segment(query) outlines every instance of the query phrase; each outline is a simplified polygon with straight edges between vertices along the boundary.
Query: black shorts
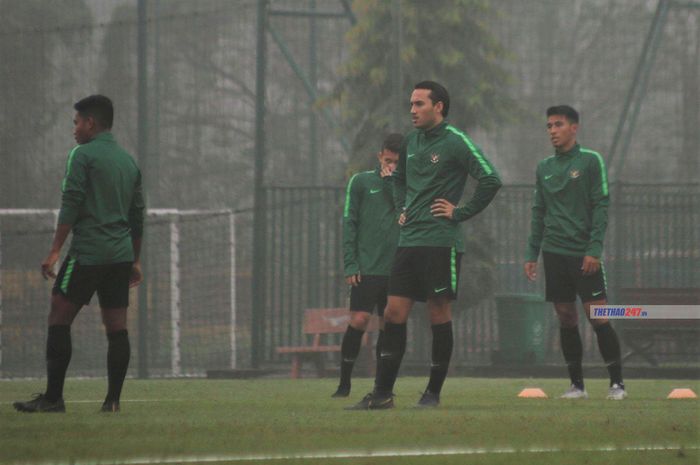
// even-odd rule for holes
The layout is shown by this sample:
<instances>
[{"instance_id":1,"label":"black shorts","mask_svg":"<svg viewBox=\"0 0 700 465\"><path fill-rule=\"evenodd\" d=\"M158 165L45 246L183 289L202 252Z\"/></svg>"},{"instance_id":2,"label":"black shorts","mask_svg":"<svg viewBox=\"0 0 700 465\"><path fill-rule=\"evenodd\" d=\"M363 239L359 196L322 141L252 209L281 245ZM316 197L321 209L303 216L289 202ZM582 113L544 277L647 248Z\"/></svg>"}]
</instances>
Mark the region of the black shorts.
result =
<instances>
[{"instance_id":1,"label":"black shorts","mask_svg":"<svg viewBox=\"0 0 700 465\"><path fill-rule=\"evenodd\" d=\"M415 247L398 247L395 256L389 281L389 296L396 296L407 297L414 300L424 302L429 298L440 296L446 296L451 300L456 299L457 295L460 269L461 253L457 253L455 247L440 247L419 246Z\"/></svg>"},{"instance_id":2,"label":"black shorts","mask_svg":"<svg viewBox=\"0 0 700 465\"><path fill-rule=\"evenodd\" d=\"M100 265L82 265L74 258L66 257L57 276L53 288L53 294L61 294L74 304L81 306L89 304L93 294L97 291L100 307L107 309L116 308L127 308L129 301L129 280L133 262L128 262Z\"/></svg>"},{"instance_id":3,"label":"black shorts","mask_svg":"<svg viewBox=\"0 0 700 465\"><path fill-rule=\"evenodd\" d=\"M378 316L383 316L387 301L388 280L388 276L362 275L360 283L356 286L351 286L350 301L350 311L361 311L372 313L376 306Z\"/></svg>"},{"instance_id":4,"label":"black shorts","mask_svg":"<svg viewBox=\"0 0 700 465\"><path fill-rule=\"evenodd\" d=\"M570 256L546 252L543 252L543 258L546 288L546 301L560 303L568 303L575 302L577 294L583 303L606 299L606 282L605 273L602 262L599 271L591 275L583 275L581 268L584 256Z\"/></svg>"}]
</instances>

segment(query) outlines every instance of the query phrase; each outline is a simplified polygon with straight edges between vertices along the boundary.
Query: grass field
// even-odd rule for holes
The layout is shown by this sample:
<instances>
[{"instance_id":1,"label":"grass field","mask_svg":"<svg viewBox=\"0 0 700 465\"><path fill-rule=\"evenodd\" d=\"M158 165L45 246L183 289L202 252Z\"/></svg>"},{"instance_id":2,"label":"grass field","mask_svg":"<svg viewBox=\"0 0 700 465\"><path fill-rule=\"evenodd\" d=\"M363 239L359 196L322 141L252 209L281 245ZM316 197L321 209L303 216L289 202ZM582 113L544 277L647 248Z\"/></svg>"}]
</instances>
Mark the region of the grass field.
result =
<instances>
[{"instance_id":1,"label":"grass field","mask_svg":"<svg viewBox=\"0 0 700 465\"><path fill-rule=\"evenodd\" d=\"M43 381L0 381L0 463L77 463L138 463L335 464L544 464L700 464L700 401L696 400L666 400L666 396L673 387L689 387L700 393L699 381L635 380L628 381L629 398L621 402L606 401L607 381L591 380L586 384L591 398L584 401L566 401L555 398L566 386L566 380L448 378L439 410L420 410L413 407L426 380L422 378L400 378L397 384L396 410L347 412L341 408L360 399L370 389L370 379L356 379L350 399L330 399L336 383L332 379L196 380L126 380L121 414L97 414L105 387L105 380L68 380L66 387L67 414L21 414L14 411L10 402L43 390ZM515 396L523 387L540 386L551 399L520 399Z\"/></svg>"}]
</instances>

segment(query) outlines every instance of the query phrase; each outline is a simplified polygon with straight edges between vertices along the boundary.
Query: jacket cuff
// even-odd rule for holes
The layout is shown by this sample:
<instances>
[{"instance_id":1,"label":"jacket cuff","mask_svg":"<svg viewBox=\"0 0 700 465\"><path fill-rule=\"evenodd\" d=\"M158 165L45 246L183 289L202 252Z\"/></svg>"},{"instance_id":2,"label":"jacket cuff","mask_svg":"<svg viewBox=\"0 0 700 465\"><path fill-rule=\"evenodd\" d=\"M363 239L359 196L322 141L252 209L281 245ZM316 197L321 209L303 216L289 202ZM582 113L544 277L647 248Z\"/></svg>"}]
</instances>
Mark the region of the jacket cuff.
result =
<instances>
[{"instance_id":1,"label":"jacket cuff","mask_svg":"<svg viewBox=\"0 0 700 465\"><path fill-rule=\"evenodd\" d=\"M62 207L59 212L58 219L58 224L68 224L73 225L76 220L78 215L77 210L67 209L64 207Z\"/></svg>"},{"instance_id":2,"label":"jacket cuff","mask_svg":"<svg viewBox=\"0 0 700 465\"><path fill-rule=\"evenodd\" d=\"M452 219L457 222L461 222L465 221L474 215L472 215L467 211L466 206L462 206L464 207L456 207L453 212L453 217Z\"/></svg>"},{"instance_id":3,"label":"jacket cuff","mask_svg":"<svg viewBox=\"0 0 700 465\"><path fill-rule=\"evenodd\" d=\"M130 236L134 239L141 239L143 236L143 225L139 226L132 226L130 229Z\"/></svg>"},{"instance_id":4,"label":"jacket cuff","mask_svg":"<svg viewBox=\"0 0 700 465\"><path fill-rule=\"evenodd\" d=\"M530 247L529 247L526 253L525 257L525 261L528 262L537 262L539 257L540 251L539 249L534 249Z\"/></svg>"},{"instance_id":5,"label":"jacket cuff","mask_svg":"<svg viewBox=\"0 0 700 465\"><path fill-rule=\"evenodd\" d=\"M596 243L592 244L590 243L585 252L585 255L594 257L599 259L602 255L602 248L603 250L602 244Z\"/></svg>"},{"instance_id":6,"label":"jacket cuff","mask_svg":"<svg viewBox=\"0 0 700 465\"><path fill-rule=\"evenodd\" d=\"M359 274L359 266L358 266L354 264L353 265L349 265L345 266L344 276L346 277L351 276L358 274Z\"/></svg>"}]
</instances>

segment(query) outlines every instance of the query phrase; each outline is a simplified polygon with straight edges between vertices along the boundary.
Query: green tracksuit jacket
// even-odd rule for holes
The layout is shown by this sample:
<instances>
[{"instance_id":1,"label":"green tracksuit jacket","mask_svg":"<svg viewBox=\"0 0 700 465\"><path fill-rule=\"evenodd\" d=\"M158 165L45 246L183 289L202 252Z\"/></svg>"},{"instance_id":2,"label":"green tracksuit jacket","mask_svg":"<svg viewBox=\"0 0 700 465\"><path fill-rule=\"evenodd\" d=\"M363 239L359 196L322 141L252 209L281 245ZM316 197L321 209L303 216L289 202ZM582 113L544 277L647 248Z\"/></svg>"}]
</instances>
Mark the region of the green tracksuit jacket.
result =
<instances>
[{"instance_id":1,"label":"green tracksuit jacket","mask_svg":"<svg viewBox=\"0 0 700 465\"><path fill-rule=\"evenodd\" d=\"M73 238L68 254L84 265L96 265L134 261L132 237L141 238L143 230L144 200L142 195L141 174L133 158L117 144L112 134L108 132L102 132L89 142L75 147L70 153L66 165L66 172L62 187L62 200L58 223L72 225Z\"/></svg>"},{"instance_id":2,"label":"green tracksuit jacket","mask_svg":"<svg viewBox=\"0 0 700 465\"><path fill-rule=\"evenodd\" d=\"M485 208L492 200L502 184L498 174L492 164L486 159L478 146L477 147L465 133L444 122L429 130L415 130L408 135L405 148L400 155L398 166L393 176L395 180L394 189L395 203L398 209L404 208L407 220L400 230L399 247L424 246L455 247L458 230L458 223L471 218ZM444 198L457 206L462 196L469 174L479 182L473 196L466 204L454 210L454 219L433 217L429 208L437 198Z\"/></svg>"},{"instance_id":3,"label":"green tracksuit jacket","mask_svg":"<svg viewBox=\"0 0 700 465\"><path fill-rule=\"evenodd\" d=\"M392 177L380 178L379 169L374 170L358 173L352 176L347 184L343 221L344 274L350 276L355 274L385 276L389 275L398 240L398 216L394 207L392 192Z\"/></svg>"},{"instance_id":4,"label":"green tracksuit jacket","mask_svg":"<svg viewBox=\"0 0 700 465\"><path fill-rule=\"evenodd\" d=\"M536 186L532 210L531 229L526 255L526 261L537 261L540 250L571 256L592 256L600 259L602 254L604 237L607 225L607 214L609 202L607 175L604 161L600 153L580 147L577 143L570 151L556 154L539 162L536 172Z\"/></svg>"}]
</instances>

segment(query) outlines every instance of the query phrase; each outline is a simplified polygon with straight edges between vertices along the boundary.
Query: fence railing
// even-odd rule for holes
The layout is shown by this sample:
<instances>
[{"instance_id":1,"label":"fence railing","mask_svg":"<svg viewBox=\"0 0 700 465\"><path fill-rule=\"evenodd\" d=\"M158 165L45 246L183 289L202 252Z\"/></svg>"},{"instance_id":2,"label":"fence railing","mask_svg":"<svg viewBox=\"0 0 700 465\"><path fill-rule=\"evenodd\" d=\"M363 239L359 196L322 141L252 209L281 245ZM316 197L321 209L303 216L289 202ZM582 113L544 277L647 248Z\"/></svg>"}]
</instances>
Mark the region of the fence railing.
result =
<instances>
[{"instance_id":1,"label":"fence railing","mask_svg":"<svg viewBox=\"0 0 700 465\"><path fill-rule=\"evenodd\" d=\"M302 341L301 320L305 308L347 306L348 291L342 276L341 218L343 189L334 187L268 187L268 300L265 311L265 360L272 362L280 360L273 350L278 345L298 344ZM614 302L616 289L635 287L697 288L700 278L700 184L640 185L618 183L611 186L611 203L604 261L607 275L610 302ZM487 237L493 265L494 293L545 293L542 272L536 283L531 283L522 275L523 259L529 230L533 187L526 185L504 186L488 209L464 226L464 235L481 234ZM464 304L462 297L454 303L455 347L455 363L468 365L490 363L493 352L499 345L497 311L494 298L490 296L477 303ZM431 339L429 325L421 306L416 306L409 321L409 340L406 361L420 363L428 361ZM544 330L546 362L557 363L561 361L558 339L558 322L551 311L547 316ZM595 336L581 314L581 325L586 361L599 360ZM462 282L470 277L463 275L469 269L470 253L468 249L462 261L463 271ZM675 363L687 362L682 358L674 358L660 358Z\"/></svg>"},{"instance_id":2,"label":"fence railing","mask_svg":"<svg viewBox=\"0 0 700 465\"><path fill-rule=\"evenodd\" d=\"M332 187L272 187L267 190L266 301L264 309L250 306L250 276L249 240L244 233L251 229L246 215L236 215L238 234L235 239L231 212L202 212L196 216L182 211L166 211L150 216L147 224L145 300L141 303L134 292L128 322L133 341L132 373L143 364L150 376L201 375L209 368L248 368L251 349L251 312L261 312L263 343L257 348L267 366L287 361L275 353L275 347L303 343L302 320L305 308L347 306L349 293L343 278L342 253L342 228L343 188ZM700 184L635 186L619 184L611 187L612 200L605 253L610 302L616 303L618 288L698 288L700 275ZM532 190L530 186L505 186L488 209L464 225L463 232L470 246L463 257L459 299L454 303L455 365L489 365L501 341L495 295L516 293L543 294L543 278L532 284L523 277L522 264L529 227ZM15 211L0 216L0 377L43 376L46 320L51 284L41 279L38 267L55 227L55 211ZM105 340L97 309L85 307L73 327L75 352L68 375L104 375ZM409 321L409 340L405 362L427 365L432 337L423 305L416 305ZM561 363L557 320L547 304L543 329L545 363ZM699 359L673 341L658 345L655 355L662 365L696 363ZM582 314L580 320L587 362L600 361L595 336ZM146 322L136 322L143 302ZM485 298L475 298L476 290L484 290ZM340 334L330 341L340 343Z\"/></svg>"}]
</instances>

